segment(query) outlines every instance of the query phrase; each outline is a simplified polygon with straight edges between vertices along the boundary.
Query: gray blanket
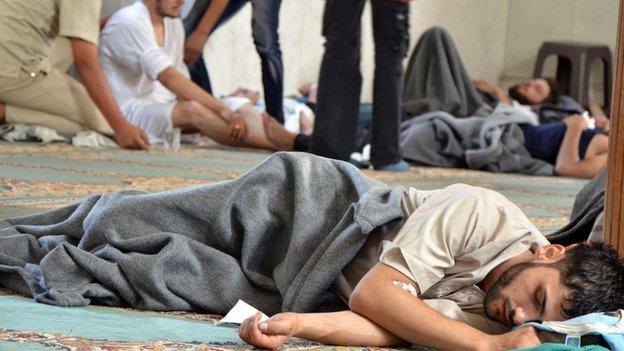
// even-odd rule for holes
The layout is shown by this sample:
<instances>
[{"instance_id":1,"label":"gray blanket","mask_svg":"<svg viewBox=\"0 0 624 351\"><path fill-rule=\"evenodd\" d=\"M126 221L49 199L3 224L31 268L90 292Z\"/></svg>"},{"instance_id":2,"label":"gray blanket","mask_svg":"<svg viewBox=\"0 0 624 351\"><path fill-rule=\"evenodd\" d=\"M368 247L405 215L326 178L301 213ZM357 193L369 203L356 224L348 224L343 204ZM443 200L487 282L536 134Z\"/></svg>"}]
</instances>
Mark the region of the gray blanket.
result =
<instances>
[{"instance_id":1,"label":"gray blanket","mask_svg":"<svg viewBox=\"0 0 624 351\"><path fill-rule=\"evenodd\" d=\"M480 94L475 88L464 66L460 56L448 32L439 27L433 27L423 33L411 55L407 66L404 83L403 100L404 119L408 119L421 114L433 111L444 111L454 116L460 117L471 116L486 116L492 110L483 100Z\"/></svg>"},{"instance_id":2,"label":"gray blanket","mask_svg":"<svg viewBox=\"0 0 624 351\"><path fill-rule=\"evenodd\" d=\"M328 288L363 244L369 232L376 227L403 216L400 205L404 191L367 178L356 168L346 163L298 153L277 153L253 170L231 181L152 194L135 191L122 191L107 195L92 196L78 204L39 214L0 221L0 285L34 297L37 301L60 306L82 306L87 304L122 305L151 310L201 310L223 314L240 298L271 314L281 311L311 311L319 307Z\"/></svg>"},{"instance_id":3,"label":"gray blanket","mask_svg":"<svg viewBox=\"0 0 624 351\"><path fill-rule=\"evenodd\" d=\"M549 241L557 244L568 245L588 240L594 226L597 217L603 212L605 203L606 172L606 168L603 168L600 173L584 186L575 198L573 208L570 217L570 222L562 228L548 236Z\"/></svg>"},{"instance_id":4,"label":"gray blanket","mask_svg":"<svg viewBox=\"0 0 624 351\"><path fill-rule=\"evenodd\" d=\"M517 123L531 123L531 118L520 113L516 109L500 104L488 118L479 117L457 118L445 112L430 112L402 123L400 145L404 158L424 164L440 167L466 168L496 172L514 172L537 175L554 175L554 167L544 161L532 158L524 146L524 136Z\"/></svg>"}]
</instances>

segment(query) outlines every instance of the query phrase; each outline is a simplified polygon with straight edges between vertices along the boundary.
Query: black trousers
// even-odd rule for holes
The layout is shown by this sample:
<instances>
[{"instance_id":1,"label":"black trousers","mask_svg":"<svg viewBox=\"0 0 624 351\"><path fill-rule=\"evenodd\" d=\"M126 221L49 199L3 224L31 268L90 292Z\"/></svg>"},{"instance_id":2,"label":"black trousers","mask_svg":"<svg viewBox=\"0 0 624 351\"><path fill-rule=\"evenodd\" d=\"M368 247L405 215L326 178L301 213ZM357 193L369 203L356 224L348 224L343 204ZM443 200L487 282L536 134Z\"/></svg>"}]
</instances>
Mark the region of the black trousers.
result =
<instances>
[{"instance_id":1,"label":"black trousers","mask_svg":"<svg viewBox=\"0 0 624 351\"><path fill-rule=\"evenodd\" d=\"M310 152L323 156L347 161L354 150L356 135L356 127L362 80L360 70L361 16L366 0L327 0L323 20L323 34L326 39L325 50L320 69L317 110L314 132L311 139ZM375 65L373 95L373 113L371 163L377 167L395 163L401 160L399 148L399 130L403 74L402 61L406 54L409 42L408 30L409 26L408 5L390 0L370 0L372 5L373 26L375 49Z\"/></svg>"}]
</instances>

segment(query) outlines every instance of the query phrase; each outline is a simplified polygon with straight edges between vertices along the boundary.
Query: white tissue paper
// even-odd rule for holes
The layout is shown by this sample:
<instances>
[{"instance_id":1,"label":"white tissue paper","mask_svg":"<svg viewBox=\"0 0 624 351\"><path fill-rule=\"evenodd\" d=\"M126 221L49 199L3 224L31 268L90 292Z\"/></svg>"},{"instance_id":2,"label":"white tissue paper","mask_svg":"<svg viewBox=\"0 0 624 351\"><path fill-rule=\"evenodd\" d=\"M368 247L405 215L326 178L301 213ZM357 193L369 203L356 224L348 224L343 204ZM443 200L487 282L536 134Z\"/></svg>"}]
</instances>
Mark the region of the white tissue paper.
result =
<instances>
[{"instance_id":1,"label":"white tissue paper","mask_svg":"<svg viewBox=\"0 0 624 351\"><path fill-rule=\"evenodd\" d=\"M220 320L214 326L219 326L225 324L242 324L243 321L250 317L254 316L259 310L239 299L235 306ZM260 319L260 323L269 319L269 317L263 313Z\"/></svg>"}]
</instances>

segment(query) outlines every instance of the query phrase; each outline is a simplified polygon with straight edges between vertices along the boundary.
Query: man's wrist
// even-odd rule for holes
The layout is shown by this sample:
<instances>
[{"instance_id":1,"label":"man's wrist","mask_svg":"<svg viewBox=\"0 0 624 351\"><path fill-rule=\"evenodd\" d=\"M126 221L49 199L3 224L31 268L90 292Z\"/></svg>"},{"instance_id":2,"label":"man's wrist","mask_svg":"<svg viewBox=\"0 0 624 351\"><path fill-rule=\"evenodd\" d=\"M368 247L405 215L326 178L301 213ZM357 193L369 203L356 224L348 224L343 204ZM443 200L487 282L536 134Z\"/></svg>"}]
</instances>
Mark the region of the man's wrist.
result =
<instances>
[{"instance_id":1,"label":"man's wrist","mask_svg":"<svg viewBox=\"0 0 624 351\"><path fill-rule=\"evenodd\" d=\"M117 132L120 130L125 128L129 123L122 117L118 117L114 118L110 119L112 120L108 120L109 124L113 130L113 131Z\"/></svg>"},{"instance_id":2,"label":"man's wrist","mask_svg":"<svg viewBox=\"0 0 624 351\"><path fill-rule=\"evenodd\" d=\"M305 322L305 318L306 314L304 314L293 312L285 312L287 313L292 317L293 323L293 327L291 336L294 337L298 337L300 338L305 337L305 333L302 332L305 330L305 326L302 324Z\"/></svg>"},{"instance_id":3,"label":"man's wrist","mask_svg":"<svg viewBox=\"0 0 624 351\"><path fill-rule=\"evenodd\" d=\"M224 121L229 122L232 116L233 112L228 108L224 106L218 110L219 115Z\"/></svg>"},{"instance_id":4,"label":"man's wrist","mask_svg":"<svg viewBox=\"0 0 624 351\"><path fill-rule=\"evenodd\" d=\"M483 333L483 336L476 339L476 343L473 346L472 351L490 351L502 349L501 344L498 339L496 335L491 335Z\"/></svg>"}]
</instances>

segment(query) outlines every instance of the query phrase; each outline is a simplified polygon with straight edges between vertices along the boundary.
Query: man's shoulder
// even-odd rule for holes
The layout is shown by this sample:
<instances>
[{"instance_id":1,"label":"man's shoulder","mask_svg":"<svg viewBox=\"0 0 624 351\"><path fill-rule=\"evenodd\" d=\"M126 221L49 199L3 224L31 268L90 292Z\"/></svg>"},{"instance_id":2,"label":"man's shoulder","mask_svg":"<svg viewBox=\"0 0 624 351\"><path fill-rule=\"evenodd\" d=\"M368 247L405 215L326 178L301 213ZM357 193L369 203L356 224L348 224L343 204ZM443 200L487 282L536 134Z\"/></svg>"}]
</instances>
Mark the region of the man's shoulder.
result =
<instances>
[{"instance_id":1,"label":"man's shoulder","mask_svg":"<svg viewBox=\"0 0 624 351\"><path fill-rule=\"evenodd\" d=\"M145 5L141 2L134 2L136 3L123 7L111 15L102 31L107 31L119 29L127 30L131 30L136 27L137 24L142 23L149 19L149 14L141 6Z\"/></svg>"},{"instance_id":2,"label":"man's shoulder","mask_svg":"<svg viewBox=\"0 0 624 351\"><path fill-rule=\"evenodd\" d=\"M470 185L462 183L456 183L443 189L453 194L453 196L466 199L480 200L484 200L491 203L496 203L503 202L507 203L509 201L505 196L498 192L494 190L477 186Z\"/></svg>"}]
</instances>

